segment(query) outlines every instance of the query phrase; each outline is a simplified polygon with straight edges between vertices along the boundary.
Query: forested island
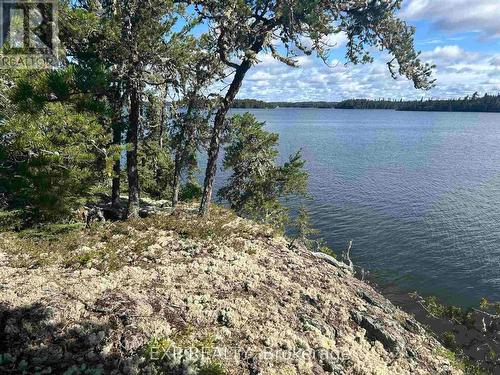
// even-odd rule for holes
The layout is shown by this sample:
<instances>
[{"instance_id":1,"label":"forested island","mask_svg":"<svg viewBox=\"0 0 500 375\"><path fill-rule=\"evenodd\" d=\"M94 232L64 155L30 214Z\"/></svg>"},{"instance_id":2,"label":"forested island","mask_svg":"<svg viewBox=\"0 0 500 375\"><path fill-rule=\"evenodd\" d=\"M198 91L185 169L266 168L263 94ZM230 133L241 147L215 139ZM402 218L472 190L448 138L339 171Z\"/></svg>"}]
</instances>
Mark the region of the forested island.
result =
<instances>
[{"instance_id":1,"label":"forested island","mask_svg":"<svg viewBox=\"0 0 500 375\"><path fill-rule=\"evenodd\" d=\"M287 102L266 102L261 100L253 99L235 99L232 105L232 108L253 109L263 109L286 108L335 108L340 103L334 102L321 101Z\"/></svg>"},{"instance_id":2,"label":"forested island","mask_svg":"<svg viewBox=\"0 0 500 375\"><path fill-rule=\"evenodd\" d=\"M236 99L233 104L233 108L326 108L349 109L388 109L402 111L428 111L451 112L500 112L500 94L493 95L489 94L480 97L478 93L474 93L473 95L455 99L426 99L407 101L401 100L391 100L381 99L377 100L363 99L350 99L337 102L327 102L323 101L317 102L268 102L252 99Z\"/></svg>"}]
</instances>

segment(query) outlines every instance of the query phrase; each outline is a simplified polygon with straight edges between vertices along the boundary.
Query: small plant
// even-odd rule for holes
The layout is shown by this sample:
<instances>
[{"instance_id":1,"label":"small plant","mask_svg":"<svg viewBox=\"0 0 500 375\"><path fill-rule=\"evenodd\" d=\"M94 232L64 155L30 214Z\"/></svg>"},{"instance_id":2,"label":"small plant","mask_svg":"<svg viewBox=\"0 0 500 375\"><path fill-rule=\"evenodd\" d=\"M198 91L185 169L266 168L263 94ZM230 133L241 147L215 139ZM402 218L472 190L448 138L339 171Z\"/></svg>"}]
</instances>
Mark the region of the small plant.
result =
<instances>
[{"instance_id":1,"label":"small plant","mask_svg":"<svg viewBox=\"0 0 500 375\"><path fill-rule=\"evenodd\" d=\"M21 210L0 210L0 231L12 231L10 230L16 231L21 229L24 225L23 221L22 212Z\"/></svg>"},{"instance_id":2,"label":"small plant","mask_svg":"<svg viewBox=\"0 0 500 375\"><path fill-rule=\"evenodd\" d=\"M442 337L443 341L443 344L448 348L452 349L456 349L457 347L457 343L455 334L452 332L448 331L444 333Z\"/></svg>"},{"instance_id":3,"label":"small plant","mask_svg":"<svg viewBox=\"0 0 500 375\"><path fill-rule=\"evenodd\" d=\"M446 349L442 349L437 352L437 354L449 360L454 368L458 369L463 371L464 375L491 375L478 364L459 353L459 354L451 350Z\"/></svg>"},{"instance_id":4,"label":"small plant","mask_svg":"<svg viewBox=\"0 0 500 375\"><path fill-rule=\"evenodd\" d=\"M320 232L311 226L310 220L310 216L305 206L301 205L295 218L292 222L291 229L295 231L296 233L289 245L289 248L292 249L296 242L300 242L302 244L307 248L311 250L316 247L317 241L310 237L316 235Z\"/></svg>"},{"instance_id":5,"label":"small plant","mask_svg":"<svg viewBox=\"0 0 500 375\"><path fill-rule=\"evenodd\" d=\"M210 363L203 365L198 373L198 375L224 375L225 371L223 365L218 362L210 362Z\"/></svg>"},{"instance_id":6,"label":"small plant","mask_svg":"<svg viewBox=\"0 0 500 375\"><path fill-rule=\"evenodd\" d=\"M143 365L147 368L154 369L155 373L170 373L181 368L184 364L189 363L190 370L197 374L210 375L224 375L225 371L223 366L220 362L214 361L206 361L207 358L192 356L196 352L208 354L212 353L215 347L215 339L213 335L209 335L205 336L200 339L194 338L194 331L193 327L189 326L184 329L168 337L163 337L159 338L155 337L151 338L142 351Z\"/></svg>"},{"instance_id":7,"label":"small plant","mask_svg":"<svg viewBox=\"0 0 500 375\"><path fill-rule=\"evenodd\" d=\"M480 302L480 309L485 312L496 315L496 316L500 317L500 302L489 302L486 298L482 298Z\"/></svg>"},{"instance_id":8,"label":"small plant","mask_svg":"<svg viewBox=\"0 0 500 375\"><path fill-rule=\"evenodd\" d=\"M498 355L495 350L494 350L490 348L489 353L488 351L488 356L489 360L493 361L497 361L496 360L498 356Z\"/></svg>"},{"instance_id":9,"label":"small plant","mask_svg":"<svg viewBox=\"0 0 500 375\"><path fill-rule=\"evenodd\" d=\"M337 258L337 254L335 254L333 250L328 247L323 239L320 239L316 241L316 251L330 256L333 258Z\"/></svg>"},{"instance_id":10,"label":"small plant","mask_svg":"<svg viewBox=\"0 0 500 375\"><path fill-rule=\"evenodd\" d=\"M69 224L51 224L45 225L38 227L24 230L18 233L20 238L28 238L37 241L57 241L61 239L61 237L69 234L82 228L84 224L78 223L73 223Z\"/></svg>"},{"instance_id":11,"label":"small plant","mask_svg":"<svg viewBox=\"0 0 500 375\"><path fill-rule=\"evenodd\" d=\"M453 322L459 324L463 324L469 327L474 326L475 320L472 311L467 311L459 307L441 304L435 296L429 296L422 299L421 302L422 306L426 309L428 313L436 318L444 318L448 319ZM416 294L417 298L420 297Z\"/></svg>"}]
</instances>

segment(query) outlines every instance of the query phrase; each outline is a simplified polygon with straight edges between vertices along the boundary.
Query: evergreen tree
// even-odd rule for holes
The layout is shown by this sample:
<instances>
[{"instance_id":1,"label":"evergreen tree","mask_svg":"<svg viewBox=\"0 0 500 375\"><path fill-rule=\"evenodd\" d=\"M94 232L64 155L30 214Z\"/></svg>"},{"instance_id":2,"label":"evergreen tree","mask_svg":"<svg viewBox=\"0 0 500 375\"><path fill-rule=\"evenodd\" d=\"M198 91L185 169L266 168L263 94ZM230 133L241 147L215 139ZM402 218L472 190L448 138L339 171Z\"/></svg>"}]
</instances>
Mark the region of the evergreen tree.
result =
<instances>
[{"instance_id":1,"label":"evergreen tree","mask_svg":"<svg viewBox=\"0 0 500 375\"><path fill-rule=\"evenodd\" d=\"M92 114L78 111L71 105L58 103L50 103L45 106L43 111L29 112L19 112L4 122L0 128L0 184L5 190L4 194L9 209L23 209L26 222L52 221L67 218L73 210L82 205L91 193L91 189L105 177L107 154L106 147L110 140L109 135Z\"/></svg>"},{"instance_id":2,"label":"evergreen tree","mask_svg":"<svg viewBox=\"0 0 500 375\"><path fill-rule=\"evenodd\" d=\"M139 150L138 156L139 160L139 177L141 190L154 199L168 199L171 195L171 182L173 178L173 162L171 157L166 135L166 104L165 97L162 92L156 93L152 91L147 94L148 100L144 105L143 118L140 135Z\"/></svg>"},{"instance_id":3,"label":"evergreen tree","mask_svg":"<svg viewBox=\"0 0 500 375\"><path fill-rule=\"evenodd\" d=\"M197 154L204 145L208 132L208 120L210 113L207 109L208 101L198 91L189 91L183 100L179 104L185 104L184 110L177 113L172 123L171 131L172 137L172 147L174 151L174 170L172 184L172 208L178 204L181 185L182 173L187 172L189 177L198 169ZM193 184L194 180L189 178L189 183Z\"/></svg>"},{"instance_id":4,"label":"evergreen tree","mask_svg":"<svg viewBox=\"0 0 500 375\"><path fill-rule=\"evenodd\" d=\"M117 148L122 146L123 138L123 133L126 127L126 123L124 107L126 100L126 95L124 87L123 72L124 65L105 58L111 48L115 47L113 42L116 37L115 25L108 21L110 12L109 6L104 8L97 2L81 1L77 3L62 3L59 8L60 32L61 45L66 56L64 63L68 66L73 66L79 71L78 77L82 84L79 89L84 92L90 92L94 94L93 100L106 100L109 108L109 126L112 130L112 144ZM119 153L115 158L113 165L111 196L112 205L116 208L120 207L121 173L121 164Z\"/></svg>"},{"instance_id":5,"label":"evergreen tree","mask_svg":"<svg viewBox=\"0 0 500 375\"><path fill-rule=\"evenodd\" d=\"M101 100L98 94L103 86L102 70L96 69L88 70L84 67L70 65L59 70L43 71L9 72L10 85L1 95L9 101L2 115L5 122L1 129L2 139L2 178L5 182L7 199L11 208L24 207L27 219L49 221L65 217L78 204L84 201L93 187L102 182L106 175L111 176L111 164L119 155L118 150L110 144L111 136L109 129L109 109L106 100Z\"/></svg>"},{"instance_id":6,"label":"evergreen tree","mask_svg":"<svg viewBox=\"0 0 500 375\"><path fill-rule=\"evenodd\" d=\"M97 2L89 0L71 4L68 19L82 22L92 20L96 28L90 36L72 37L66 38L75 42L75 51L84 50L86 46L78 47L79 43L91 44L90 50L96 52L98 58L112 73L118 93L127 115L125 137L127 161L128 200L127 217L137 217L139 212L140 185L138 158L140 134L141 122L141 114L145 101L145 87L150 86L166 91L178 81L178 66L186 64L194 38L186 36L192 26L190 22L178 31L174 30L179 17L183 14L183 7L169 1L157 0L144 2L137 0L122 0L110 2ZM78 22L68 22L70 30L76 35L80 35L77 26ZM85 58L86 54L79 53L78 56Z\"/></svg>"},{"instance_id":7,"label":"evergreen tree","mask_svg":"<svg viewBox=\"0 0 500 375\"><path fill-rule=\"evenodd\" d=\"M186 191L187 195L191 198L197 189L197 184L192 176L198 168L197 155L206 145L206 141L209 136L209 120L213 113L213 101L209 99L210 95L205 93L209 85L220 78L223 72L221 65L214 55L209 39L202 35L193 51L189 65L190 71L181 75L180 93L181 99L175 104L178 109L171 124L172 147L175 155L172 201L173 208L178 204L182 175L186 171L188 175L187 187L190 192Z\"/></svg>"},{"instance_id":8,"label":"evergreen tree","mask_svg":"<svg viewBox=\"0 0 500 375\"><path fill-rule=\"evenodd\" d=\"M287 219L287 210L283 204L283 199L298 194L306 195L308 174L303 169L305 163L299 152L289 157L288 161L281 165L276 164L278 140L278 135L264 130L264 123L258 122L252 114L246 114L234 116L231 120L223 165L224 169L233 171L226 184L219 190L218 196L228 202L231 208L241 215L266 222L282 229Z\"/></svg>"},{"instance_id":9,"label":"evergreen tree","mask_svg":"<svg viewBox=\"0 0 500 375\"><path fill-rule=\"evenodd\" d=\"M305 247L312 250L317 241L310 237L319 234L319 231L315 229L311 226L310 220L310 216L305 206L301 205L295 218L291 224L291 228L295 233L291 242L288 247L292 249L295 243L298 242L305 246Z\"/></svg>"}]
</instances>

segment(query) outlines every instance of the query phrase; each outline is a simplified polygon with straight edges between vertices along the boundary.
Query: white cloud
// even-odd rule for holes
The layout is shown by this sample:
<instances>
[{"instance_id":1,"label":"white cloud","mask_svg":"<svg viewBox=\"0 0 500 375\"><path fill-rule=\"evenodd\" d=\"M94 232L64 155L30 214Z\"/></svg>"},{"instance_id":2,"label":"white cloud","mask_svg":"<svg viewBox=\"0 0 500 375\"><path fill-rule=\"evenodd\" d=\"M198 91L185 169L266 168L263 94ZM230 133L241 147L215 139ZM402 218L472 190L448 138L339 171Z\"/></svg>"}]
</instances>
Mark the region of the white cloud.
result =
<instances>
[{"instance_id":1,"label":"white cloud","mask_svg":"<svg viewBox=\"0 0 500 375\"><path fill-rule=\"evenodd\" d=\"M430 40L426 40L421 42L423 44L442 44L443 42L442 40L438 39L434 39Z\"/></svg>"},{"instance_id":2,"label":"white cloud","mask_svg":"<svg viewBox=\"0 0 500 375\"><path fill-rule=\"evenodd\" d=\"M500 0L495 0L408 0L402 12L403 17L411 20L424 19L431 22L437 27L446 31L455 32L459 31L466 32L470 32L475 31L480 32L483 37L500 37L500 24L499 20L500 12Z\"/></svg>"},{"instance_id":3,"label":"white cloud","mask_svg":"<svg viewBox=\"0 0 500 375\"><path fill-rule=\"evenodd\" d=\"M346 33L342 31L343 32L333 33L328 35L321 39L328 49L335 49L340 48L346 45L348 38ZM305 47L311 48L313 44L310 38L305 37L301 37L300 41Z\"/></svg>"},{"instance_id":4,"label":"white cloud","mask_svg":"<svg viewBox=\"0 0 500 375\"><path fill-rule=\"evenodd\" d=\"M281 63L272 56L271 54L267 53L260 53L258 56L259 66L266 66L264 67L273 66L279 66Z\"/></svg>"},{"instance_id":5,"label":"white cloud","mask_svg":"<svg viewBox=\"0 0 500 375\"><path fill-rule=\"evenodd\" d=\"M394 98L451 97L464 96L476 91L494 93L500 91L500 54L473 53L454 45L436 47L423 53L423 57L437 64L435 75L437 79L437 86L429 91L416 90L410 82L403 78L392 80L384 62L387 56L382 55L375 63L367 65L344 65L335 60L336 64L330 67L313 58L306 59L306 64L298 68L291 68L281 63L273 61L272 57L263 55L260 63L252 68L244 82L238 98L254 98L269 101L299 101L320 100L335 101L353 97L362 98Z\"/></svg>"},{"instance_id":6,"label":"white cloud","mask_svg":"<svg viewBox=\"0 0 500 375\"><path fill-rule=\"evenodd\" d=\"M427 51L422 53L422 59L429 61L436 61L448 63L460 62L471 61L478 59L480 55L476 53L467 52L462 48L456 45L447 45L443 46L439 46L435 48L431 51Z\"/></svg>"},{"instance_id":7,"label":"white cloud","mask_svg":"<svg viewBox=\"0 0 500 375\"><path fill-rule=\"evenodd\" d=\"M257 81L268 80L272 79L273 76L268 72L263 70L257 70L254 72L250 71L250 73L246 78L246 80L251 81Z\"/></svg>"},{"instance_id":8,"label":"white cloud","mask_svg":"<svg viewBox=\"0 0 500 375\"><path fill-rule=\"evenodd\" d=\"M298 56L298 57L294 59L297 61L298 66L303 67L309 66L313 64L313 60L311 56L301 55L303 56Z\"/></svg>"}]
</instances>

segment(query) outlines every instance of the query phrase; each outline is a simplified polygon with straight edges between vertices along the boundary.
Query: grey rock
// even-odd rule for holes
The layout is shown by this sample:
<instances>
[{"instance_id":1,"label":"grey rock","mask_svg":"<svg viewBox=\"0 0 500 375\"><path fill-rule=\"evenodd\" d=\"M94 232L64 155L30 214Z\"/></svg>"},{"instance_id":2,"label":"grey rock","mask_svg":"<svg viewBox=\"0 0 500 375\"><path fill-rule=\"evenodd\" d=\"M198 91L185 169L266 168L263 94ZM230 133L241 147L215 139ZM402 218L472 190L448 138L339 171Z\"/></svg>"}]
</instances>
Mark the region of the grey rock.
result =
<instances>
[{"instance_id":1,"label":"grey rock","mask_svg":"<svg viewBox=\"0 0 500 375\"><path fill-rule=\"evenodd\" d=\"M325 323L321 322L306 315L300 315L299 319L303 325L305 330L310 330L312 326L313 327L319 330L321 333L323 335L334 340L337 338L337 331L335 327L330 326Z\"/></svg>"},{"instance_id":2,"label":"grey rock","mask_svg":"<svg viewBox=\"0 0 500 375\"><path fill-rule=\"evenodd\" d=\"M379 323L375 321L370 317L363 316L360 326L366 330L366 335L368 339L373 340L379 341L384 347L388 351L395 353L401 352L401 344Z\"/></svg>"},{"instance_id":3,"label":"grey rock","mask_svg":"<svg viewBox=\"0 0 500 375\"><path fill-rule=\"evenodd\" d=\"M403 322L402 326L408 331L415 334L422 333L422 328L415 320L408 318Z\"/></svg>"},{"instance_id":4,"label":"grey rock","mask_svg":"<svg viewBox=\"0 0 500 375\"><path fill-rule=\"evenodd\" d=\"M87 339L89 344L92 346L96 345L99 341L97 335L94 333L93 333L89 335Z\"/></svg>"},{"instance_id":5,"label":"grey rock","mask_svg":"<svg viewBox=\"0 0 500 375\"><path fill-rule=\"evenodd\" d=\"M363 317L359 311L352 310L351 313L351 317L355 323L356 322L359 326L361 324Z\"/></svg>"},{"instance_id":6,"label":"grey rock","mask_svg":"<svg viewBox=\"0 0 500 375\"><path fill-rule=\"evenodd\" d=\"M361 328L365 329L368 340L379 341L384 347L387 351L398 354L402 351L403 347L400 341L404 339L398 340L387 330L387 327L380 323L375 321L372 317L366 316L362 314L358 311L353 310L351 313L351 317Z\"/></svg>"},{"instance_id":7,"label":"grey rock","mask_svg":"<svg viewBox=\"0 0 500 375\"><path fill-rule=\"evenodd\" d=\"M218 323L224 326L229 328L234 326L234 321L232 312L228 309L226 308L219 311L217 319Z\"/></svg>"},{"instance_id":8,"label":"grey rock","mask_svg":"<svg viewBox=\"0 0 500 375\"><path fill-rule=\"evenodd\" d=\"M303 297L304 301L315 307L316 309L321 310L321 304L319 300L308 294L304 294Z\"/></svg>"},{"instance_id":9,"label":"grey rock","mask_svg":"<svg viewBox=\"0 0 500 375\"><path fill-rule=\"evenodd\" d=\"M315 354L316 358L324 371L338 375L343 374L343 367L340 362L336 354L326 349L322 348L315 349Z\"/></svg>"}]
</instances>

